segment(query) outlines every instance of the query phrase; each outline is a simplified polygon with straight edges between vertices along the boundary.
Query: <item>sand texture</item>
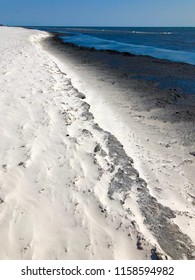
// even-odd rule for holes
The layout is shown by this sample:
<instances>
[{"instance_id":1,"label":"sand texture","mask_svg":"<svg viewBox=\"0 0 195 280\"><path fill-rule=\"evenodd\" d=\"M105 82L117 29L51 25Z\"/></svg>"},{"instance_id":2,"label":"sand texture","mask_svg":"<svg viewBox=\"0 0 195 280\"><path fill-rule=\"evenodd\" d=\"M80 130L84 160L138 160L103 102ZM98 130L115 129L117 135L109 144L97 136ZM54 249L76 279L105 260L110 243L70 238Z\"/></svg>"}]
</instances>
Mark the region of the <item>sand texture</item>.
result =
<instances>
[{"instance_id":1,"label":"sand texture","mask_svg":"<svg viewBox=\"0 0 195 280\"><path fill-rule=\"evenodd\" d=\"M174 92L161 92L150 87L143 90L144 84L129 82L115 67L111 71L102 65L86 63L91 56L71 47L65 47L54 41L48 33L28 29L0 27L0 66L1 93L0 100L0 129L1 133L0 144L0 259L158 259L195 259L195 183L194 111L193 98L187 96L178 98ZM152 91L146 95L147 90Z\"/></svg>"}]
</instances>

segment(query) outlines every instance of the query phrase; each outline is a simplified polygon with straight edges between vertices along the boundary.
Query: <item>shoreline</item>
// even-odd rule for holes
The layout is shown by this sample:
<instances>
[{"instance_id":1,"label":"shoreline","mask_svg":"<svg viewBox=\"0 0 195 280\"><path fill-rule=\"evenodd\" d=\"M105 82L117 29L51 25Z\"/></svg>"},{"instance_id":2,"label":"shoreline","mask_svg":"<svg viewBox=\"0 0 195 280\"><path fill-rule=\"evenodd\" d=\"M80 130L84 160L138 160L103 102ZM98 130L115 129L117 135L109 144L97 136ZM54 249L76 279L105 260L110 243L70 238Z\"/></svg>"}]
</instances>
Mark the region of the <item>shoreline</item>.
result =
<instances>
[{"instance_id":1,"label":"shoreline","mask_svg":"<svg viewBox=\"0 0 195 280\"><path fill-rule=\"evenodd\" d=\"M195 215L194 211L195 195L193 186L194 182L194 131L193 96L177 96L176 92L157 91L153 84L128 79L120 67L116 67L117 56L82 51L56 43L48 33L38 31L15 28L5 28L0 31L5 40L1 47L5 57L0 74L2 79L2 106L1 110L3 147L1 153L1 178L0 207L3 214L0 220L2 226L1 235L4 242L0 242L0 259L19 259L186 259L194 259L195 243L194 236Z\"/></svg>"},{"instance_id":2,"label":"shoreline","mask_svg":"<svg viewBox=\"0 0 195 280\"><path fill-rule=\"evenodd\" d=\"M81 50L77 48L63 44L56 45L56 39L53 44L50 37L48 43L43 47L52 54L61 70L67 72L74 86L80 91L86 95L86 100L90 105L94 116L99 125L106 131L111 132L122 144L128 156L133 158L135 168L146 182L150 192L157 200L165 206L173 209L177 217L173 219L180 228L193 239L194 231L190 232L193 227L194 219L193 201L194 193L194 178L193 172L195 165L194 158L191 153L194 149L195 130L193 125L195 119L194 108L195 100L193 95L187 95L171 91L161 90L156 87L154 83L148 83L127 79L125 73L113 68L110 64L113 59L113 54L101 53L94 51ZM105 107L105 114L101 117L101 108ZM174 67L178 63L171 63Z\"/></svg>"}]
</instances>

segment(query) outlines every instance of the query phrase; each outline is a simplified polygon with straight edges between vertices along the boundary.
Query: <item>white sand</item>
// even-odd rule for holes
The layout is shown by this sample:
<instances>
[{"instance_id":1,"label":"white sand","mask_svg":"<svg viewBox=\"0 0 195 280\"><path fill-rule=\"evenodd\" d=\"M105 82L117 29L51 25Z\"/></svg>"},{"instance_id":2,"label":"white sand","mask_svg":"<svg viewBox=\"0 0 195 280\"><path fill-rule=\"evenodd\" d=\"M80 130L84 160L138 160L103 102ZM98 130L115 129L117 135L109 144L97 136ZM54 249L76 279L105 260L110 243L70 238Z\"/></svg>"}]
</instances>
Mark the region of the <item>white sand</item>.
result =
<instances>
[{"instance_id":1,"label":"white sand","mask_svg":"<svg viewBox=\"0 0 195 280\"><path fill-rule=\"evenodd\" d=\"M100 127L114 134L123 144L128 155L134 159L136 167L148 184L151 192L161 203L172 208L177 214L175 221L184 233L188 234L195 243L195 231L194 206L189 199L188 193L195 196L195 192L193 186L194 178L189 171L190 166L194 167L194 160L187 156L184 148L176 155L178 142L170 149L165 148L166 143L170 143L169 132L165 136L163 128L161 132L165 137L160 142L159 131L155 134L147 130L146 121L138 122L132 112L132 120L130 124L126 122L126 116L124 110L122 115L117 104L110 106L101 94L97 99L96 90L92 78L87 80L74 72L74 65L70 65L70 61L65 65L42 49L39 43L47 33L25 29L0 27L0 34L0 61L1 65L0 72L1 89L0 110L0 128L1 132L0 147L0 259L150 259L151 249L155 247L159 253L165 254L153 234L145 224L137 200L137 193L136 189L126 198L124 205L120 203L120 194L115 193L115 199L111 200L107 194L110 183L115 173L109 171L112 161L108 154L104 130L94 129L94 123L98 123ZM95 119L87 117L85 100L80 99L77 89L85 94ZM107 154L93 152L98 143ZM142 250L137 249L137 242L141 239ZM185 167L184 159L190 160L190 165ZM113 92L113 102L116 92L116 88ZM155 180L161 181L156 185ZM150 172L152 165L154 172ZM152 139L149 143L146 138ZM154 124L147 122L148 126ZM177 168L172 168L175 163Z\"/></svg>"}]
</instances>

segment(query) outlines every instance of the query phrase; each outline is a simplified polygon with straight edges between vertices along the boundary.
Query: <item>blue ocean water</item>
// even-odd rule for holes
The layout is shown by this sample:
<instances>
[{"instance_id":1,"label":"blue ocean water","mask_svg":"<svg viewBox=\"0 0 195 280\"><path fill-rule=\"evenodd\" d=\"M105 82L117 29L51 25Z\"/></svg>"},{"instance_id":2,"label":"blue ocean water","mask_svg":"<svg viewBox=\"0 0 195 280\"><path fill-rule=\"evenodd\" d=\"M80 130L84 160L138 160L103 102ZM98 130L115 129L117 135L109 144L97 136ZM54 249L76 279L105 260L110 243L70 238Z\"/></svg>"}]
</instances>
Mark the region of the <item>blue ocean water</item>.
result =
<instances>
[{"instance_id":1,"label":"blue ocean water","mask_svg":"<svg viewBox=\"0 0 195 280\"><path fill-rule=\"evenodd\" d=\"M173 61L183 62L195 65L195 28L167 27L101 27L43 27L42 30L53 31L59 32L64 42L68 42L85 47L92 47L99 50L115 50L121 52L128 52L133 54L148 55L156 58L167 59Z\"/></svg>"}]
</instances>

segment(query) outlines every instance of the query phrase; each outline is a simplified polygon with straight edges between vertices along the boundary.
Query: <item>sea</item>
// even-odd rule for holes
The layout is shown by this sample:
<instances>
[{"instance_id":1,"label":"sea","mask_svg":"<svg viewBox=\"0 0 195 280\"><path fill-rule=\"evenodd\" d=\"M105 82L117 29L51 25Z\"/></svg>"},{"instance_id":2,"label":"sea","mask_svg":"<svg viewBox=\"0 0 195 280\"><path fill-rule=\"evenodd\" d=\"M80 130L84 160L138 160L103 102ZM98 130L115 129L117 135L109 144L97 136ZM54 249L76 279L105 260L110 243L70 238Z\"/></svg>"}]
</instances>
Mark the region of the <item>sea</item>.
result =
<instances>
[{"instance_id":1,"label":"sea","mask_svg":"<svg viewBox=\"0 0 195 280\"><path fill-rule=\"evenodd\" d=\"M35 27L41 30L60 33L63 41L75 44L79 46L94 48L98 50L114 50L120 52L126 52L139 55L148 55L156 58L165 59L172 61L182 62L195 65L195 27L50 27Z\"/></svg>"}]
</instances>

